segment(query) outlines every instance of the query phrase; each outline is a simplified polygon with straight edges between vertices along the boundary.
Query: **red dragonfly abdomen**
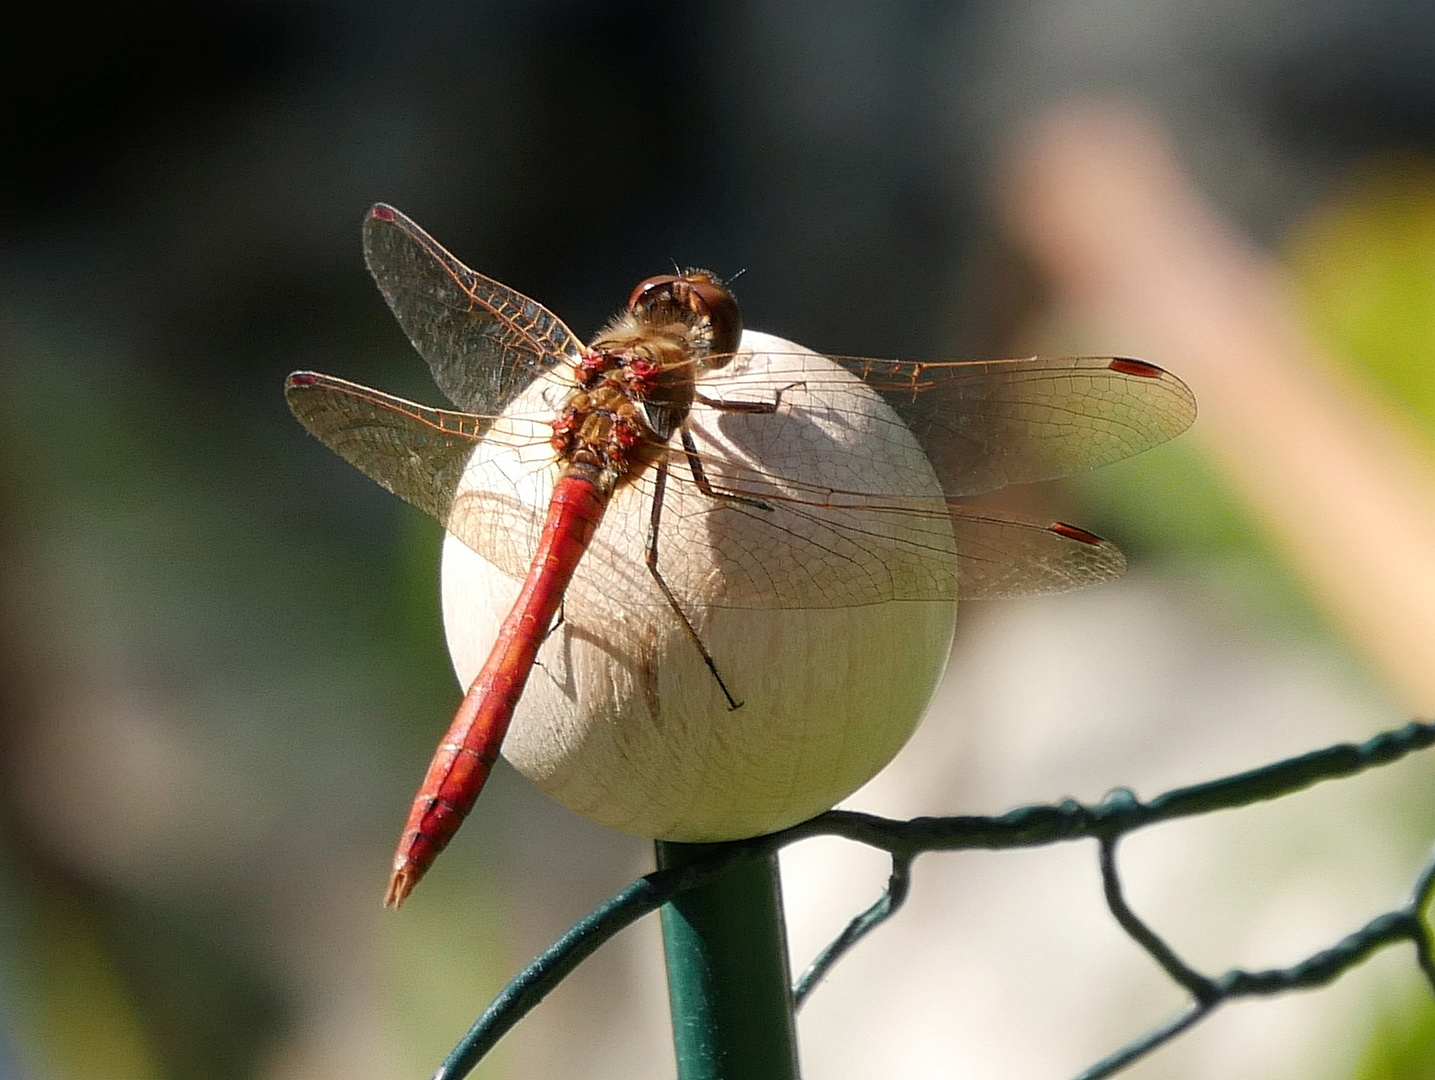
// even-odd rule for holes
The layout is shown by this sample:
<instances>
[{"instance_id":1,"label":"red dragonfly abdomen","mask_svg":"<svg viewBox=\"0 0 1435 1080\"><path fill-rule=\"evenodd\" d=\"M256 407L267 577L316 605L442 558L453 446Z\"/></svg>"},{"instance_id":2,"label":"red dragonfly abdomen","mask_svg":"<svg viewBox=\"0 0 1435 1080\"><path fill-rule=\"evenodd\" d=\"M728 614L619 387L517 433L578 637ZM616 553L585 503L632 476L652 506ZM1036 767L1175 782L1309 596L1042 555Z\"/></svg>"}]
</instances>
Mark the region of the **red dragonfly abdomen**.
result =
<instances>
[{"instance_id":1,"label":"red dragonfly abdomen","mask_svg":"<svg viewBox=\"0 0 1435 1080\"><path fill-rule=\"evenodd\" d=\"M469 689L431 763L410 812L394 861L385 904L398 907L460 826L488 778L540 648L559 609L565 590L603 515L608 499L588 470L570 467L555 483L538 548L516 602L502 626L488 659Z\"/></svg>"}]
</instances>

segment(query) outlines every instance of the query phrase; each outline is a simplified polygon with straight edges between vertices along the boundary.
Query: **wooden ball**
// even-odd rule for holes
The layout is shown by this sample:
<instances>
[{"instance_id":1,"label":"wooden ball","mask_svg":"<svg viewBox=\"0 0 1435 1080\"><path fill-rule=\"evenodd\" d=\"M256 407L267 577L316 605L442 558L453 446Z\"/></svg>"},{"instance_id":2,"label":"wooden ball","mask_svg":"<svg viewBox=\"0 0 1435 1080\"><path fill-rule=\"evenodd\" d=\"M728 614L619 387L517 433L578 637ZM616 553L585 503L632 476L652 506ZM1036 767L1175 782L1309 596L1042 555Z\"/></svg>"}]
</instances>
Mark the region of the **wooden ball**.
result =
<instances>
[{"instance_id":1,"label":"wooden ball","mask_svg":"<svg viewBox=\"0 0 1435 1080\"><path fill-rule=\"evenodd\" d=\"M730 710L720 687L645 567L654 469L619 487L565 597L563 622L544 643L503 747L504 757L552 798L597 822L646 837L689 842L729 840L776 831L828 809L878 772L906 742L926 708L947 661L956 613L956 554L939 484L917 441L875 391L832 361L771 335L747 331L733 363L700 376L698 393L714 399L769 402L782 390L777 412L753 414L695 405L688 419L713 488L770 497L767 509L715 500L700 491L674 436L657 563L741 707ZM563 395L563 386L545 379L523 393L473 454L452 513L483 516L491 562L449 535L442 556L442 602L448 642L458 680L467 688L487 657L531 555L558 465L541 433Z\"/></svg>"}]
</instances>

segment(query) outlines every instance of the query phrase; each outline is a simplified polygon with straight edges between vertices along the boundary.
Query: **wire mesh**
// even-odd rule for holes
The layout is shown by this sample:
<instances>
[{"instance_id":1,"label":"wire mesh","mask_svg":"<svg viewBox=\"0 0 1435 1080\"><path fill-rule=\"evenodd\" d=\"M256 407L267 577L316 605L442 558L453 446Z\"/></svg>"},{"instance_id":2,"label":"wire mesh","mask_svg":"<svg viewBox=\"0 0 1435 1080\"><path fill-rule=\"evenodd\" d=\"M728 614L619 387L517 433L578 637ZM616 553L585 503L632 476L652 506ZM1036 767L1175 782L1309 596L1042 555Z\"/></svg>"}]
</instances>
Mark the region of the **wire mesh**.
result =
<instances>
[{"instance_id":1,"label":"wire mesh","mask_svg":"<svg viewBox=\"0 0 1435 1080\"><path fill-rule=\"evenodd\" d=\"M1101 1080L1137 1062L1233 1000L1325 986L1388 945L1412 943L1418 965L1435 993L1435 958L1424 912L1435 893L1435 848L1418 875L1406 904L1376 917L1338 941L1288 967L1255 971L1234 969L1212 976L1191 967L1131 909L1124 896L1116 857L1119 840L1137 829L1172 820L1252 805L1390 763L1435 744L1435 723L1414 722L1357 744L1342 743L1237 774L1172 790L1143 802L1130 789L1117 788L1093 806L1070 799L1020 807L998 816L967 815L899 820L835 809L782 832L717 846L691 863L646 874L589 913L514 977L487 1008L435 1073L434 1080L456 1080L467 1075L499 1039L604 942L684 891L713 880L737 859L771 855L784 847L816 836L837 836L886 851L893 862L888 883L879 900L853 918L796 981L792 992L799 1007L842 956L900 910L911 889L913 860L924 852L1029 848L1082 839L1096 840L1105 900L1116 922L1192 999L1182 1011L1130 1041L1078 1074L1075 1080Z\"/></svg>"}]
</instances>

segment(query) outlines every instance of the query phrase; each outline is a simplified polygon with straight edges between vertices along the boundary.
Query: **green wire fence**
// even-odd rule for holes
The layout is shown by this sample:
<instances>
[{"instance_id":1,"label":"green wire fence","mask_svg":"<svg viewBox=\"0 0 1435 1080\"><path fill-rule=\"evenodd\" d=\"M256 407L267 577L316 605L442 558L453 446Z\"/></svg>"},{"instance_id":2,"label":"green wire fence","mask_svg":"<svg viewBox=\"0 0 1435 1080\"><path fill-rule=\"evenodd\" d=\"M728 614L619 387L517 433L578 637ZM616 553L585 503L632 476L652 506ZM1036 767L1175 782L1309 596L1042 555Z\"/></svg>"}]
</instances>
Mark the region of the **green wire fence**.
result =
<instances>
[{"instance_id":1,"label":"green wire fence","mask_svg":"<svg viewBox=\"0 0 1435 1080\"><path fill-rule=\"evenodd\" d=\"M1341 744L1216 780L1170 791L1144 802L1128 789L1116 789L1094 806L1072 800L1022 807L998 816L922 817L904 821L835 809L780 833L725 844L695 845L658 843L656 870L634 882L584 917L508 983L438 1069L433 1080L460 1080L534 1006L600 945L645 915L661 908L679 1080L795 1080L798 1073L792 1015L842 955L902 907L911 887L912 864L919 854L938 851L1027 848L1080 839L1096 840L1106 903L1119 925L1192 999L1182 1011L1088 1067L1075 1080L1098 1080L1131 1065L1233 1000L1324 986L1389 944L1411 942L1421 969L1435 992L1435 951L1424 913L1435 892L1435 850L1420 871L1406 905L1375 918L1327 948L1285 968L1206 975L1187 964L1125 901L1116 861L1118 841L1137 829L1171 820L1250 805L1386 764L1435 744L1435 723L1415 722L1357 744ZM878 901L854 918L794 983L790 983L775 854L786 845L822 835L838 836L888 852L892 862L889 883Z\"/></svg>"}]
</instances>

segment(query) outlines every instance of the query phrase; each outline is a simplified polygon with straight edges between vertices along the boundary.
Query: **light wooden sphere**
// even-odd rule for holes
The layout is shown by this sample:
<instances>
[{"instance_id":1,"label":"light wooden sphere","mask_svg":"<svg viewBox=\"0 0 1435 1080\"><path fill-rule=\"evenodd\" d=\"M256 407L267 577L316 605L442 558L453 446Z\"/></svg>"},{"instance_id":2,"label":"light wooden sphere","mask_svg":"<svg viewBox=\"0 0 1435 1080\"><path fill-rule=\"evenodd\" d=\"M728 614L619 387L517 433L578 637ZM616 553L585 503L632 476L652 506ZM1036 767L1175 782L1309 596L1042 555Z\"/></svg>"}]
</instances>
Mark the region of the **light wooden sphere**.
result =
<instances>
[{"instance_id":1,"label":"light wooden sphere","mask_svg":"<svg viewBox=\"0 0 1435 1080\"><path fill-rule=\"evenodd\" d=\"M813 510L791 526L813 543L775 545L771 530L747 528L757 510L720 504L697 491L682 454L675 452L662 514L682 542L665 539L658 560L741 707L731 711L697 650L647 574L645 559L652 477L618 489L566 595L563 624L545 641L503 746L504 757L550 797L597 822L644 837L689 842L731 840L779 830L824 811L860 787L899 752L925 710L947 662L955 619L956 559L950 526L942 515ZM731 365L702 375L698 391L711 398L769 402L785 386L778 414L740 414L695 405L689 420L716 487L755 485L743 462L817 490L865 491L929 508L941 506L942 489L916 440L875 392L830 360L770 335L747 331ZM442 554L442 603L447 639L458 680L466 689L483 664L518 591L523 562L533 547L556 471L551 449L533 433L554 416L561 388L538 383L517 400L469 462L453 512L493 515L513 546L503 570L449 535ZM827 524L845 522L890 539L891 556L875 578L832 549ZM743 607L746 596L776 589L799 607ZM884 593L942 599L889 599L846 606L799 606L816 598L867 600ZM903 547L925 552L921 564L903 564ZM934 581L931 550L943 552Z\"/></svg>"}]
</instances>

